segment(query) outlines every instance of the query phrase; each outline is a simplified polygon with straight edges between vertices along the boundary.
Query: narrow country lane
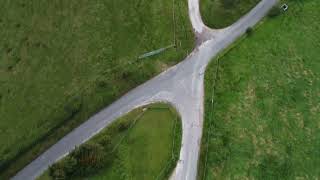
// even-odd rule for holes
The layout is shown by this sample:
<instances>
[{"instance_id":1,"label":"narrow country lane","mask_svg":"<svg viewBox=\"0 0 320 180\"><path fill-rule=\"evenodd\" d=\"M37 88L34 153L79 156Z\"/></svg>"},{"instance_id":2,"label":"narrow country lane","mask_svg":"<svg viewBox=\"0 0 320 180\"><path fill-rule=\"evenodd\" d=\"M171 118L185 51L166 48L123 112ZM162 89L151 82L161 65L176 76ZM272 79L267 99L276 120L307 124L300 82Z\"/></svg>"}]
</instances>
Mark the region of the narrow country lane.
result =
<instances>
[{"instance_id":1,"label":"narrow country lane","mask_svg":"<svg viewBox=\"0 0 320 180\"><path fill-rule=\"evenodd\" d=\"M198 43L194 50L185 60L143 84L134 89L92 117L87 121L71 132L46 151L23 169L15 176L11 179L18 180L31 180L42 174L49 166L66 155L76 147L83 143L121 116L138 107L154 102L167 102L173 105L177 109L181 116L183 128L182 137L182 144L180 152L180 159L170 179L185 180L195 180L197 175L197 169L201 139L203 122L204 102L204 75L205 69L211 59L245 32L247 28L253 26L266 15L268 11L278 0L262 0L253 10L243 17L237 22L229 27L219 30L212 30L204 25L201 18L199 8L199 0L188 0L190 18Z\"/></svg>"}]
</instances>

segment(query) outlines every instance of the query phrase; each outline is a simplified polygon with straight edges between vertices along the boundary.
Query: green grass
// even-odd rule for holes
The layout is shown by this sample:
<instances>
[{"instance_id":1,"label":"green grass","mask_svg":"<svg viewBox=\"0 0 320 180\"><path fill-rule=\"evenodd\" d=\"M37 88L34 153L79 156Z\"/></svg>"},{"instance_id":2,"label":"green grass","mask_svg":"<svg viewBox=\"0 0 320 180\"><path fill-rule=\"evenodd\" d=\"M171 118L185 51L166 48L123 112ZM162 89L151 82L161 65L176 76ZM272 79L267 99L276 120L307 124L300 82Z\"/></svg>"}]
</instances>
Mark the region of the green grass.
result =
<instances>
[{"instance_id":1,"label":"green grass","mask_svg":"<svg viewBox=\"0 0 320 180\"><path fill-rule=\"evenodd\" d=\"M172 171L178 159L181 141L182 130L180 118L174 109L167 105L163 104L154 104L133 111L115 122L93 138L89 143L98 143L105 135L112 137L111 146L114 150L112 163L107 167L100 169L96 174L86 177L90 179L110 179L114 180L121 179L133 179L142 180L157 179L166 179ZM120 122L130 122L130 128L124 131L119 132L118 130ZM51 179L47 172L38 179ZM74 177L71 179L77 179L80 177ZM148 108L147 110L143 111L144 108Z\"/></svg>"},{"instance_id":2,"label":"green grass","mask_svg":"<svg viewBox=\"0 0 320 180\"><path fill-rule=\"evenodd\" d=\"M320 58L319 54L320 44L319 30L320 26L318 19L320 15L320 1L314 0L307 0L303 1L287 1L289 8L287 12L278 17L266 20L252 35L244 39L224 56L214 60L208 68L205 79L206 90L205 121L199 170L199 179L316 179L320 177L320 125L319 121L320 113ZM212 95L215 103L211 104Z\"/></svg>"},{"instance_id":3,"label":"green grass","mask_svg":"<svg viewBox=\"0 0 320 180\"><path fill-rule=\"evenodd\" d=\"M188 17L187 0L175 1L174 8L171 0L70 0L66 1L60 0L48 1L32 0L28 1L14 0L0 0L0 7L0 168L0 177L7 178L15 173L65 134L89 118L93 114L109 104L134 87L182 60L193 47L194 39ZM138 56L147 52L167 46L174 42L174 36L177 46L153 57L137 60ZM176 22L173 22L173 8Z\"/></svg>"},{"instance_id":4,"label":"green grass","mask_svg":"<svg viewBox=\"0 0 320 180\"><path fill-rule=\"evenodd\" d=\"M224 28L232 24L252 9L260 0L200 0L200 10L204 23L209 27L217 29Z\"/></svg>"}]
</instances>

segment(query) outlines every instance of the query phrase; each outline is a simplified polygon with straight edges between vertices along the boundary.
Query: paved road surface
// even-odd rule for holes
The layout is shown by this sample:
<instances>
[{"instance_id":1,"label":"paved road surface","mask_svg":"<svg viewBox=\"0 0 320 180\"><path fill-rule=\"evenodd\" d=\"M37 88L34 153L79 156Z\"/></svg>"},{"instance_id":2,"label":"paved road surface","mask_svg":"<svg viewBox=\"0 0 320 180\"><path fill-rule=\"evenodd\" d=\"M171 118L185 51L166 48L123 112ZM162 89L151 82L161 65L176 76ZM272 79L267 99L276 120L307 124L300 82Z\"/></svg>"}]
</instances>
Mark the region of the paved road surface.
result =
<instances>
[{"instance_id":1,"label":"paved road surface","mask_svg":"<svg viewBox=\"0 0 320 180\"><path fill-rule=\"evenodd\" d=\"M185 180L195 180L197 175L197 166L199 154L202 131L204 104L204 72L207 65L214 56L233 42L238 37L244 33L248 27L254 26L267 12L275 3L278 0L262 0L252 11L230 27L219 30L214 30L210 29L204 25L201 19L199 9L199 0L188 0L189 6L189 14L198 42L194 50L185 60L129 92L118 100L95 115L87 121L67 135L28 165L15 176L11 179L18 180L25 180L34 179L44 171L52 164L66 155L77 146L86 141L119 117L135 108L154 102L167 102L175 106L181 116L183 129L182 136L182 146L180 152L180 159L170 179Z\"/></svg>"}]
</instances>

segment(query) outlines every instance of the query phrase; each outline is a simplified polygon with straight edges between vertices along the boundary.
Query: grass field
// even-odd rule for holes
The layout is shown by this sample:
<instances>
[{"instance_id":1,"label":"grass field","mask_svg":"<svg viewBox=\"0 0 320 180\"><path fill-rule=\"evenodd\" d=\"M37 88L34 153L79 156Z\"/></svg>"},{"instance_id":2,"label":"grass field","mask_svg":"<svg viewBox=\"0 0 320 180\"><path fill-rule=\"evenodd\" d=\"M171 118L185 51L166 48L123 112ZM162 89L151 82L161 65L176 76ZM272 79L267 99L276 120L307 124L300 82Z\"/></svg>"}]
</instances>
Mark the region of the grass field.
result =
<instances>
[{"instance_id":1,"label":"grass field","mask_svg":"<svg viewBox=\"0 0 320 180\"><path fill-rule=\"evenodd\" d=\"M174 7L171 0L155 0L151 1L143 0L67 0L44 1L36 0L25 1L13 0L0 0L0 7L0 168L0 179L11 176L57 140L99 110L109 104L132 88L182 60L193 47L194 39L188 17L187 1L175 1ZM168 46L176 41L176 47L155 56L138 60L138 56L153 50ZM173 8L175 12L175 22L173 22Z\"/></svg>"},{"instance_id":2,"label":"grass field","mask_svg":"<svg viewBox=\"0 0 320 180\"><path fill-rule=\"evenodd\" d=\"M163 104L155 104L147 106L147 110L143 111L144 108L140 108L119 119L109 127L104 130L87 143L99 143L105 136L112 137L111 146L114 152L110 156L114 157L111 164L107 167L102 168L92 175L85 177L89 179L113 179L111 180L126 179L146 180L155 179L165 179L169 176L173 169L179 156L181 141L181 135L182 127L180 119L175 110L167 105ZM124 122L130 122L129 128L123 131L119 132L119 125ZM47 180L51 179L47 171L43 176L38 179L42 180ZM78 179L85 178L75 176L70 179Z\"/></svg>"},{"instance_id":3,"label":"grass field","mask_svg":"<svg viewBox=\"0 0 320 180\"><path fill-rule=\"evenodd\" d=\"M232 24L237 20L244 15L257 4L261 0L200 0L200 10L204 23L209 27L217 29L224 28Z\"/></svg>"},{"instance_id":4,"label":"grass field","mask_svg":"<svg viewBox=\"0 0 320 180\"><path fill-rule=\"evenodd\" d=\"M320 1L314 0L306 0L304 1L287 1L289 9L285 14L265 21L252 35L242 40L224 56L213 61L207 71L205 79L206 90L205 123L201 154L201 162L199 168L199 179L318 179L320 175L320 60L319 52L320 48L320 38L319 34L320 26L318 18L320 14ZM214 104L210 103L213 96Z\"/></svg>"}]
</instances>

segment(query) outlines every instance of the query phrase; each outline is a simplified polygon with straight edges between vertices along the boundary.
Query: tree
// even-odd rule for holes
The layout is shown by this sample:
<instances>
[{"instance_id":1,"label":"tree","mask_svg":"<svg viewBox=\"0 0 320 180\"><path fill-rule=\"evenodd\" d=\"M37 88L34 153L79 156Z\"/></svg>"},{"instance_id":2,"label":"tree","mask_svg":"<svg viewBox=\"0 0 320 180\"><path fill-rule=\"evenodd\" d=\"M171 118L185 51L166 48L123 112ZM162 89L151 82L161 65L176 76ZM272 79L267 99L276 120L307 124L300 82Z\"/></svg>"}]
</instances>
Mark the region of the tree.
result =
<instances>
[{"instance_id":1,"label":"tree","mask_svg":"<svg viewBox=\"0 0 320 180\"><path fill-rule=\"evenodd\" d=\"M71 153L71 157L75 158L77 161L77 173L81 175L86 175L91 173L95 171L104 166L106 154L104 148L100 144L92 143L87 143L75 149L75 151Z\"/></svg>"},{"instance_id":2,"label":"tree","mask_svg":"<svg viewBox=\"0 0 320 180\"><path fill-rule=\"evenodd\" d=\"M51 179L58 180L63 180L67 178L65 177L67 177L65 172L64 169L64 164L63 162L59 162L57 163L56 163L49 167L49 175L53 178Z\"/></svg>"}]
</instances>

